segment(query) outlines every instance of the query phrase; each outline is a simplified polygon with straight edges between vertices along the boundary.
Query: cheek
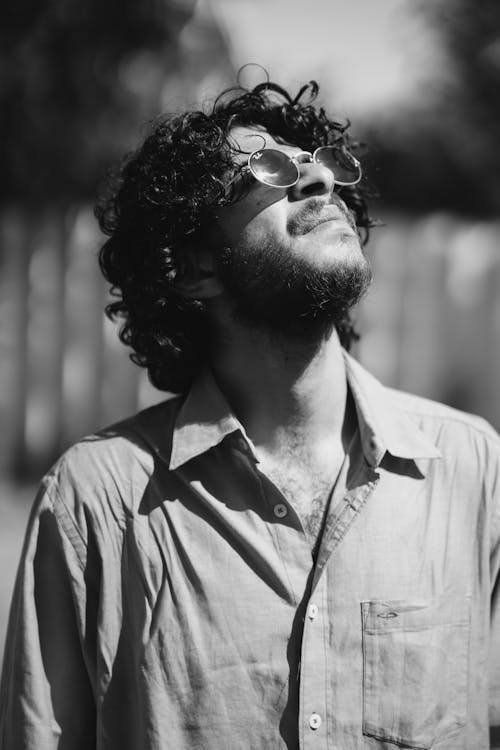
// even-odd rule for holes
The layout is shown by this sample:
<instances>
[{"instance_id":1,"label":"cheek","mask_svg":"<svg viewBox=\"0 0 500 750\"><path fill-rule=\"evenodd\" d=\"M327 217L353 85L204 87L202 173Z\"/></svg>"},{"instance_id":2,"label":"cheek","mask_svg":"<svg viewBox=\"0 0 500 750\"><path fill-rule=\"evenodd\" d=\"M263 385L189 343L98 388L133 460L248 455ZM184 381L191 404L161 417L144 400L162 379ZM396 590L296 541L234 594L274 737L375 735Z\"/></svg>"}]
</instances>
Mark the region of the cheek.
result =
<instances>
[{"instance_id":1,"label":"cheek","mask_svg":"<svg viewBox=\"0 0 500 750\"><path fill-rule=\"evenodd\" d=\"M244 228L247 221L244 211L234 208L221 212L218 225L221 231L224 241L232 245L239 236Z\"/></svg>"},{"instance_id":2,"label":"cheek","mask_svg":"<svg viewBox=\"0 0 500 750\"><path fill-rule=\"evenodd\" d=\"M277 201L270 203L268 194L261 194L248 203L242 202L226 209L221 210L219 224L224 236L229 243L233 245L244 239L252 238L261 241L272 235L279 235L286 232L286 201ZM273 191L272 197L276 198L276 191Z\"/></svg>"},{"instance_id":3,"label":"cheek","mask_svg":"<svg viewBox=\"0 0 500 750\"><path fill-rule=\"evenodd\" d=\"M234 243L238 245L242 245L250 247L256 246L261 246L275 240L278 234L278 229L274 223L266 221L264 217L256 217L241 228L237 236L234 237Z\"/></svg>"}]
</instances>

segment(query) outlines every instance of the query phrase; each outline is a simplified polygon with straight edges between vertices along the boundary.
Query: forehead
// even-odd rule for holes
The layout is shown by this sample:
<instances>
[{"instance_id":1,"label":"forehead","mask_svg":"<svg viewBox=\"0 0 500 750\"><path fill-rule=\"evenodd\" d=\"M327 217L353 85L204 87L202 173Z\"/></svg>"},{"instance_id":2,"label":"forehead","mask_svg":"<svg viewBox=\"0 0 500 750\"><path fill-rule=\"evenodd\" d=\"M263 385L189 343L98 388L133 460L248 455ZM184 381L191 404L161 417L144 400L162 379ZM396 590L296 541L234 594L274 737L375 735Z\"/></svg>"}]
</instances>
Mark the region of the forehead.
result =
<instances>
[{"instance_id":1,"label":"forehead","mask_svg":"<svg viewBox=\"0 0 500 750\"><path fill-rule=\"evenodd\" d=\"M284 143L277 140L261 126L249 126L237 125L230 130L229 135L229 141L232 147L235 149L234 160L236 164L246 162L250 153L263 148L271 148L279 150L292 155L301 151L299 147Z\"/></svg>"}]
</instances>

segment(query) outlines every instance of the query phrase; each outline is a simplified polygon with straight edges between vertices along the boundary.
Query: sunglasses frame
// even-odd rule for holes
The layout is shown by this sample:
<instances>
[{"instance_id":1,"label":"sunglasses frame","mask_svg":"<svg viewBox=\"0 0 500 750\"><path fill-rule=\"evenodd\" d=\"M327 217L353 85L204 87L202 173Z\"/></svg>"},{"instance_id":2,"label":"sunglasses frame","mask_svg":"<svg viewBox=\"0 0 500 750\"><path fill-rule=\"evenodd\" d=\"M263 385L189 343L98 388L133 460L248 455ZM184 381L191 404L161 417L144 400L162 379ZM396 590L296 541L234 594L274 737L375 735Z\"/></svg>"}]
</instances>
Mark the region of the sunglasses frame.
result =
<instances>
[{"instance_id":1,"label":"sunglasses frame","mask_svg":"<svg viewBox=\"0 0 500 750\"><path fill-rule=\"evenodd\" d=\"M299 161L300 157L305 156L310 157L309 163L315 163L322 164L333 173L334 181L334 185L345 186L352 186L358 184L362 177L361 163L349 151L343 150L352 160L354 168L357 168L359 173L356 180L347 182L336 179L334 170L317 159L317 153L326 150L335 151L335 147L331 146L319 146L313 153L306 151L302 151L292 157L279 149L267 148L263 148L255 150L249 155L246 166L255 179L265 185L279 189L289 188L297 184L300 178L300 170L299 165L308 162ZM252 160L256 160L258 154L265 152L275 152L289 161L296 168L297 174L294 181L284 184L277 185L264 179L257 173L252 165Z\"/></svg>"}]
</instances>

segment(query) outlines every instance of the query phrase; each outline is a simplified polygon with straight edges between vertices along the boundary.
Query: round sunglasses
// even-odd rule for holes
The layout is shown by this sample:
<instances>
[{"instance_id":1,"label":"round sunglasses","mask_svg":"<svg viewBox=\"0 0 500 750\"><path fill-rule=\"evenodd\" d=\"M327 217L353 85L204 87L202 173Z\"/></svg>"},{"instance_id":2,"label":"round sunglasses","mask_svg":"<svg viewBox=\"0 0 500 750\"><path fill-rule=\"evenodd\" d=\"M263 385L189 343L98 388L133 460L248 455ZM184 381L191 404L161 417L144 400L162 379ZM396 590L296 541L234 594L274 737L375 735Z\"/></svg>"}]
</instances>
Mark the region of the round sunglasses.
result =
<instances>
[{"instance_id":1,"label":"round sunglasses","mask_svg":"<svg viewBox=\"0 0 500 750\"><path fill-rule=\"evenodd\" d=\"M333 173L334 183L340 186L356 185L360 180L362 175L360 162L346 149L330 146L323 146L318 148L313 153L302 151L292 157L280 150L269 148L262 148L251 153L245 166L256 180L266 185L277 188L289 188L296 184L300 177L300 164L307 163L315 163L323 165Z\"/></svg>"}]
</instances>

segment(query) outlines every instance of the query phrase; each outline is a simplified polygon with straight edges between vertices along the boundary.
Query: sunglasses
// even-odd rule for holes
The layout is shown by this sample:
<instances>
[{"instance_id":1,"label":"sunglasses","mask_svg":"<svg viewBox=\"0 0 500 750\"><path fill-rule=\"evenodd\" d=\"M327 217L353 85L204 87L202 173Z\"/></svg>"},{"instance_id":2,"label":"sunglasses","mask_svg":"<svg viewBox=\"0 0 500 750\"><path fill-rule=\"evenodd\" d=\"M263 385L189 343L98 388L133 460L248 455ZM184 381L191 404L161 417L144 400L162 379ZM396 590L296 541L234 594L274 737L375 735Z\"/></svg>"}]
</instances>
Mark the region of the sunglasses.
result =
<instances>
[{"instance_id":1,"label":"sunglasses","mask_svg":"<svg viewBox=\"0 0 500 750\"><path fill-rule=\"evenodd\" d=\"M292 157L282 151L275 149L262 148L251 153L245 166L256 180L266 185L277 188L289 188L296 184L300 177L300 164L307 163L314 163L323 165L331 171L336 185L343 186L356 185L360 180L362 175L360 163L351 153L344 148L329 146L318 147L313 153L302 151Z\"/></svg>"}]
</instances>

